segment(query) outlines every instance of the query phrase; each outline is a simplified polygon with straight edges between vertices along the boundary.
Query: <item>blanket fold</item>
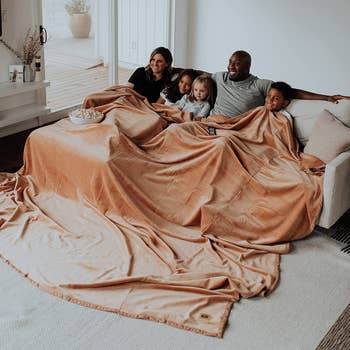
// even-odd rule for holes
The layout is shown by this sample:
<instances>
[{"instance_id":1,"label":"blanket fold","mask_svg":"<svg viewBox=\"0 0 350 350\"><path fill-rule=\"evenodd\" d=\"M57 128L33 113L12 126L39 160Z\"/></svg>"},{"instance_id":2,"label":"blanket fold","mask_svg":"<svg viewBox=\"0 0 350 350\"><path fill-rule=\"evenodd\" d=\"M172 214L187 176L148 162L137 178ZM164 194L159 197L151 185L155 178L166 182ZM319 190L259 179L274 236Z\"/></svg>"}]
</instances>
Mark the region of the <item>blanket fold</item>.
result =
<instances>
[{"instance_id":1,"label":"blanket fold","mask_svg":"<svg viewBox=\"0 0 350 350\"><path fill-rule=\"evenodd\" d=\"M215 116L199 122L191 121L191 115L168 106L153 104L127 87L112 87L107 91L89 96L84 102L83 108L95 108L106 114L101 124L75 125L68 118L33 131L26 142L23 168L16 174L1 174L0 213L0 253L3 258L38 286L55 295L80 304L133 317L149 319L208 335L221 337L233 303L244 297L263 296L272 292L278 283L280 255L289 251L290 241L303 238L310 233L315 225L322 206L322 171L324 164L314 157L300 153L287 119L281 114L268 112L263 106L235 118ZM208 136L208 126L217 128L217 136Z\"/></svg>"}]
</instances>

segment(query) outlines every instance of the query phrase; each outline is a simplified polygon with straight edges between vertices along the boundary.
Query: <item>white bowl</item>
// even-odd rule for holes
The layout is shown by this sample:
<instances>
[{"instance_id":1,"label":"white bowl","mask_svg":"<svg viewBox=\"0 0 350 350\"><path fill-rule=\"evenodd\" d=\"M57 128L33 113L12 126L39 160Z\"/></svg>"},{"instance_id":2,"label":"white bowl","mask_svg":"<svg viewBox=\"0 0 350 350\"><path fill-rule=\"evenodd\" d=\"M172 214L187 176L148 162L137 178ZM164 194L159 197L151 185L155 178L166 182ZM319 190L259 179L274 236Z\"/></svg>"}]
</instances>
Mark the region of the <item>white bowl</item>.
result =
<instances>
[{"instance_id":1,"label":"white bowl","mask_svg":"<svg viewBox=\"0 0 350 350\"><path fill-rule=\"evenodd\" d=\"M69 115L71 121L76 124L86 124L99 123L104 118L104 114L92 108L88 109L79 109L72 111Z\"/></svg>"}]
</instances>

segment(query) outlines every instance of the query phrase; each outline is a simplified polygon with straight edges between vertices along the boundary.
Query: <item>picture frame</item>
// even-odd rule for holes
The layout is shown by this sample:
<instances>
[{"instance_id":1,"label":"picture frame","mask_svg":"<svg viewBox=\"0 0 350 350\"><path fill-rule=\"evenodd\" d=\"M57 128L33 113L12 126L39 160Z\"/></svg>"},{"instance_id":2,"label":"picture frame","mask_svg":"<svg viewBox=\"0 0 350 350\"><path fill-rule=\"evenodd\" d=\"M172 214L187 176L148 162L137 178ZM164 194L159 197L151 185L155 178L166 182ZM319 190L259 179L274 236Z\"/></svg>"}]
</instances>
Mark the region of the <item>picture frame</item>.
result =
<instances>
[{"instance_id":1,"label":"picture frame","mask_svg":"<svg viewBox=\"0 0 350 350\"><path fill-rule=\"evenodd\" d=\"M23 83L24 81L24 66L22 65L9 65L9 81L15 83Z\"/></svg>"}]
</instances>

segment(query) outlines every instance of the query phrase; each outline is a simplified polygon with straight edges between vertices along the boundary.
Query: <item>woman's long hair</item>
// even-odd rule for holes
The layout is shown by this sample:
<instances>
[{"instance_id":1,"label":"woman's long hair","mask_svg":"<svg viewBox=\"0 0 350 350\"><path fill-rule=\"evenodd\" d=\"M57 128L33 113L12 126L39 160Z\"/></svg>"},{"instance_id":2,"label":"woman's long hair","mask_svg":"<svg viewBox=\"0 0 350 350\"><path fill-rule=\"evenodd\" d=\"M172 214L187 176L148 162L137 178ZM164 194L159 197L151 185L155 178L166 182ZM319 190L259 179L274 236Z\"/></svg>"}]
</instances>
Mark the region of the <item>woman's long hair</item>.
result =
<instances>
[{"instance_id":1,"label":"woman's long hair","mask_svg":"<svg viewBox=\"0 0 350 350\"><path fill-rule=\"evenodd\" d=\"M169 101L173 103L174 103L181 99L183 95L183 94L180 93L179 88L179 83L181 79L185 76L189 76L193 82L194 80L199 74L196 70L192 69L185 69L180 73L178 77L167 86L164 91L164 94Z\"/></svg>"},{"instance_id":2,"label":"woman's long hair","mask_svg":"<svg viewBox=\"0 0 350 350\"><path fill-rule=\"evenodd\" d=\"M172 54L171 54L170 50L164 47L159 47L155 49L154 49L151 54L150 56L149 63L145 68L146 75L149 80L153 80L154 79L152 69L151 71L150 64L151 60L153 59L156 54L161 54L164 59L168 65L165 69L162 76L162 80L166 82L170 81L171 77L172 67L171 67L173 60Z\"/></svg>"}]
</instances>

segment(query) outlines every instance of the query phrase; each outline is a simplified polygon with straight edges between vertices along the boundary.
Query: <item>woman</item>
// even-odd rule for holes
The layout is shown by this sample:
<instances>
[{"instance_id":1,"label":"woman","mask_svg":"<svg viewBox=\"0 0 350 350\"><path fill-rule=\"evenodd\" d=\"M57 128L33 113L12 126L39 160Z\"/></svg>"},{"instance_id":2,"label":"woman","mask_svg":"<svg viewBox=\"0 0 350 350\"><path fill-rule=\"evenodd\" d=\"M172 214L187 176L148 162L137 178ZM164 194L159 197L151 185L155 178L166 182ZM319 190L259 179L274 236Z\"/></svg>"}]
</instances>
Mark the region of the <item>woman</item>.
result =
<instances>
[{"instance_id":1,"label":"woman","mask_svg":"<svg viewBox=\"0 0 350 350\"><path fill-rule=\"evenodd\" d=\"M151 54L149 64L145 67L138 68L131 76L128 81L128 85L140 94L146 97L150 103L156 102L160 95L160 93L170 81L172 68L171 67L173 59L171 52L166 47L157 47Z\"/></svg>"}]
</instances>

